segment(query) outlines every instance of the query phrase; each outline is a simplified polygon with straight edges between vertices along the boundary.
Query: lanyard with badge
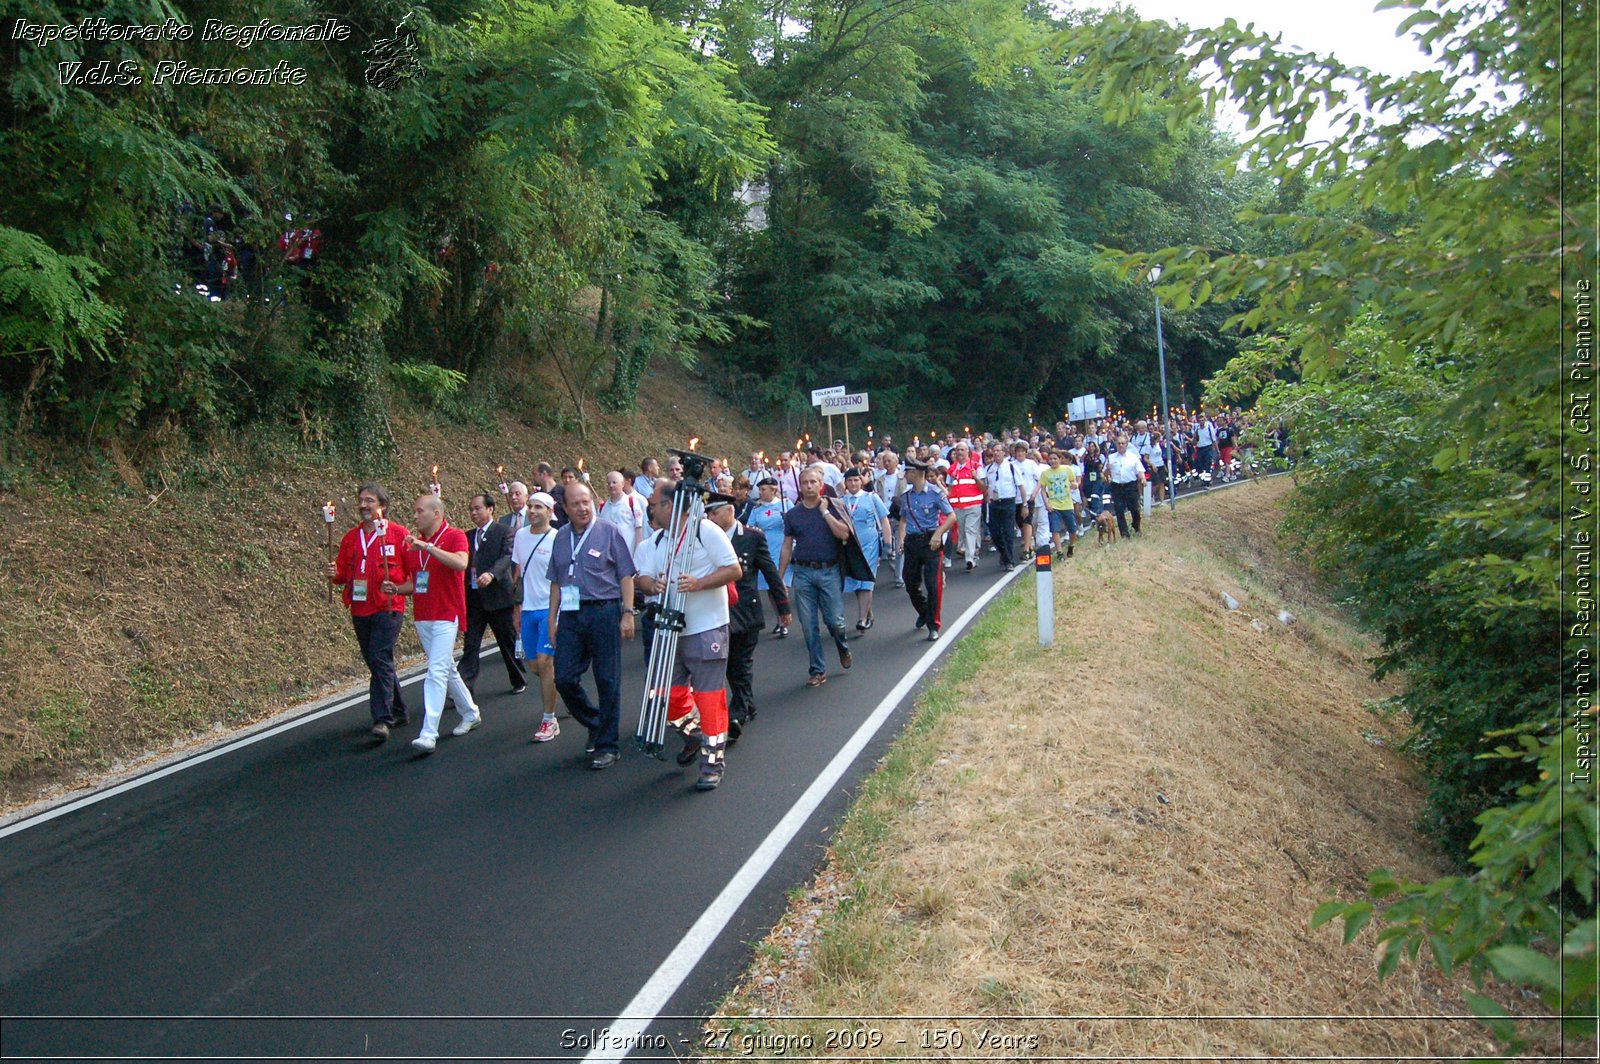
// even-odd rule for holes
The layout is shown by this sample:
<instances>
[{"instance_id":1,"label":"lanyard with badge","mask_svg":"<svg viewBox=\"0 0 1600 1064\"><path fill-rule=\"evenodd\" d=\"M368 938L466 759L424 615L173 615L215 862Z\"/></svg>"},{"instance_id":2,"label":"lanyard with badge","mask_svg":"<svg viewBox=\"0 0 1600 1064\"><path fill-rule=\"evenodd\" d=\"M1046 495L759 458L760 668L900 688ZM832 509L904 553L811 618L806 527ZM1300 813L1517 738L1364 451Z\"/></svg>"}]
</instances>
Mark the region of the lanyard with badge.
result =
<instances>
[{"instance_id":1,"label":"lanyard with badge","mask_svg":"<svg viewBox=\"0 0 1600 1064\"><path fill-rule=\"evenodd\" d=\"M418 546L419 562L419 568L415 575L414 590L415 595L427 594L430 582L430 575L428 571L428 565L432 556ZM428 542L430 546L435 546L449 526L447 520Z\"/></svg>"},{"instance_id":2,"label":"lanyard with badge","mask_svg":"<svg viewBox=\"0 0 1600 1064\"><path fill-rule=\"evenodd\" d=\"M561 593L560 612L578 611L581 602L580 593L575 574L576 568L581 558L581 552L584 544L597 523L592 521L581 537L576 538L572 546L566 574L567 580L562 586ZM571 534L569 525L569 539Z\"/></svg>"},{"instance_id":3,"label":"lanyard with badge","mask_svg":"<svg viewBox=\"0 0 1600 1064\"><path fill-rule=\"evenodd\" d=\"M372 538L368 539L364 531L357 528L361 551L359 570L363 577L351 580L351 602L356 603L368 602L370 581L365 577L369 552L374 544L383 544L386 539L387 523L381 520L376 522ZM380 553L380 564L384 554Z\"/></svg>"}]
</instances>

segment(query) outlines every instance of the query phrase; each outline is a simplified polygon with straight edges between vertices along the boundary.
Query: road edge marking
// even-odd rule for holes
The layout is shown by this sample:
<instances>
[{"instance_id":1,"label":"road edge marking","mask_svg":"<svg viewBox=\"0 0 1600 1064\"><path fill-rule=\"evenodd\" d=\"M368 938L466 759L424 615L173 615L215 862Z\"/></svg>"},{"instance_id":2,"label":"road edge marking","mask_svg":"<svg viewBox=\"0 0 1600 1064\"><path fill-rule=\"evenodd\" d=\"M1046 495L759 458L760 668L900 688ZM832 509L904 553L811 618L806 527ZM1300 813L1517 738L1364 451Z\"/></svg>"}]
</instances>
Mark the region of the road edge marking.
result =
<instances>
[{"instance_id":1,"label":"road edge marking","mask_svg":"<svg viewBox=\"0 0 1600 1064\"><path fill-rule=\"evenodd\" d=\"M961 632L994 598L1031 567L1021 566L994 584L953 623L880 702L758 846L609 1027L607 1044L632 1046L656 1019L739 909L898 706ZM620 1064L631 1051L594 1050L584 1057L585 1064Z\"/></svg>"},{"instance_id":2,"label":"road edge marking","mask_svg":"<svg viewBox=\"0 0 1600 1064\"><path fill-rule=\"evenodd\" d=\"M178 755L178 760L163 764L157 759L157 767L117 783L108 784L81 797L46 800L43 810L29 811L29 807L0 820L0 839L7 837L188 769L352 707L368 700L363 686L353 694L335 694L304 709L289 709L285 713L296 714L289 719L275 724L269 721L246 727L245 734L223 739L216 745L196 753ZM426 677L426 665L420 665L399 680L399 687L410 686ZM480 660L500 654L498 645L480 651Z\"/></svg>"}]
</instances>

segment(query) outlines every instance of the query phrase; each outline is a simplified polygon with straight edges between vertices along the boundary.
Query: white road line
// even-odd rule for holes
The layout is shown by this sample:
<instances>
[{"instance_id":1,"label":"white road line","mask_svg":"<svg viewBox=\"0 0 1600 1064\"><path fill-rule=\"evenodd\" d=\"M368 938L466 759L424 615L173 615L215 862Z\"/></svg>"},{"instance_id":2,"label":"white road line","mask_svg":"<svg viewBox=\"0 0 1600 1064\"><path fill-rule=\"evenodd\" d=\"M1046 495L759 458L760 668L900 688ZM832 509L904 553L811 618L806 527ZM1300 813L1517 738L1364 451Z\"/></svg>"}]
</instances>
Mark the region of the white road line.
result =
<instances>
[{"instance_id":1,"label":"white road line","mask_svg":"<svg viewBox=\"0 0 1600 1064\"><path fill-rule=\"evenodd\" d=\"M1021 565L1013 572L995 583L944 632L878 705L729 881L609 1028L608 1044L632 1044L654 1022L740 907L863 750L910 691L959 634L993 598L1022 573L1032 571L1032 565ZM617 1064L629 1053L596 1049L583 1058L587 1062Z\"/></svg>"},{"instance_id":2,"label":"white road line","mask_svg":"<svg viewBox=\"0 0 1600 1064\"><path fill-rule=\"evenodd\" d=\"M359 694L285 722L223 744L199 754L74 800L68 801L0 828L0 839L40 825L56 818L130 791L299 727L316 721L366 701L367 694ZM399 682L400 687L408 686L424 678L426 674L425 668ZM480 660L499 654L498 645L480 652Z\"/></svg>"}]
</instances>

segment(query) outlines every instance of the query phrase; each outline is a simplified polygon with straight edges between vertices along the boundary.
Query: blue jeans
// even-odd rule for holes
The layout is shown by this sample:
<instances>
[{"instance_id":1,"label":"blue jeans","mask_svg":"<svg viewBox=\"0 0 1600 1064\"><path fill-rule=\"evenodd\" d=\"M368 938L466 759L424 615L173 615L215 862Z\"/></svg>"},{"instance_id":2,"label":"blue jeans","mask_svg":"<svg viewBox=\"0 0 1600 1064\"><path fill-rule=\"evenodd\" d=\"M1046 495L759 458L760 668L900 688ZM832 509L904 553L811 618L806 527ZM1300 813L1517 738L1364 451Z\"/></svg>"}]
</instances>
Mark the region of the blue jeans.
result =
<instances>
[{"instance_id":1,"label":"blue jeans","mask_svg":"<svg viewBox=\"0 0 1600 1064\"><path fill-rule=\"evenodd\" d=\"M562 612L558 621L554 658L556 687L569 712L578 723L588 729L595 744L595 753L617 753L619 748L621 647L621 605L617 600L583 605L577 610ZM581 683L581 677L593 665L599 704L592 703Z\"/></svg>"},{"instance_id":2,"label":"blue jeans","mask_svg":"<svg viewBox=\"0 0 1600 1064\"><path fill-rule=\"evenodd\" d=\"M818 620L828 629L841 652L849 649L843 620L841 575L837 566L821 569L796 564L792 567L793 587L791 597L809 654L809 671L811 675L820 675L826 672Z\"/></svg>"}]
</instances>

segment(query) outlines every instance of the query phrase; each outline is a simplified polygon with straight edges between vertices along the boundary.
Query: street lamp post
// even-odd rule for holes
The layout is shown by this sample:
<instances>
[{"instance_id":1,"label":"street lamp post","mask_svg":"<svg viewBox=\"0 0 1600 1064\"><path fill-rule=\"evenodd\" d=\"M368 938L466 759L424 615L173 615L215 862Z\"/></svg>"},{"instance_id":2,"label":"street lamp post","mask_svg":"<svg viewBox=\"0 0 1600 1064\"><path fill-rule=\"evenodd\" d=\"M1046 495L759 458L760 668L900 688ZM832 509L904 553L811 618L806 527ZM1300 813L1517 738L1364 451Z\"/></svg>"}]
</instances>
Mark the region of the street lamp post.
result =
<instances>
[{"instance_id":1,"label":"street lamp post","mask_svg":"<svg viewBox=\"0 0 1600 1064\"><path fill-rule=\"evenodd\" d=\"M1176 477L1172 459L1170 409L1168 397L1161 315L1161 305L1158 292L1155 297L1156 330L1158 349L1158 359L1161 381L1161 396L1164 424L1164 436L1163 443L1170 511L1175 514L1176 504ZM1156 265L1149 270L1149 279L1152 285L1157 283L1162 272L1162 266Z\"/></svg>"}]
</instances>

